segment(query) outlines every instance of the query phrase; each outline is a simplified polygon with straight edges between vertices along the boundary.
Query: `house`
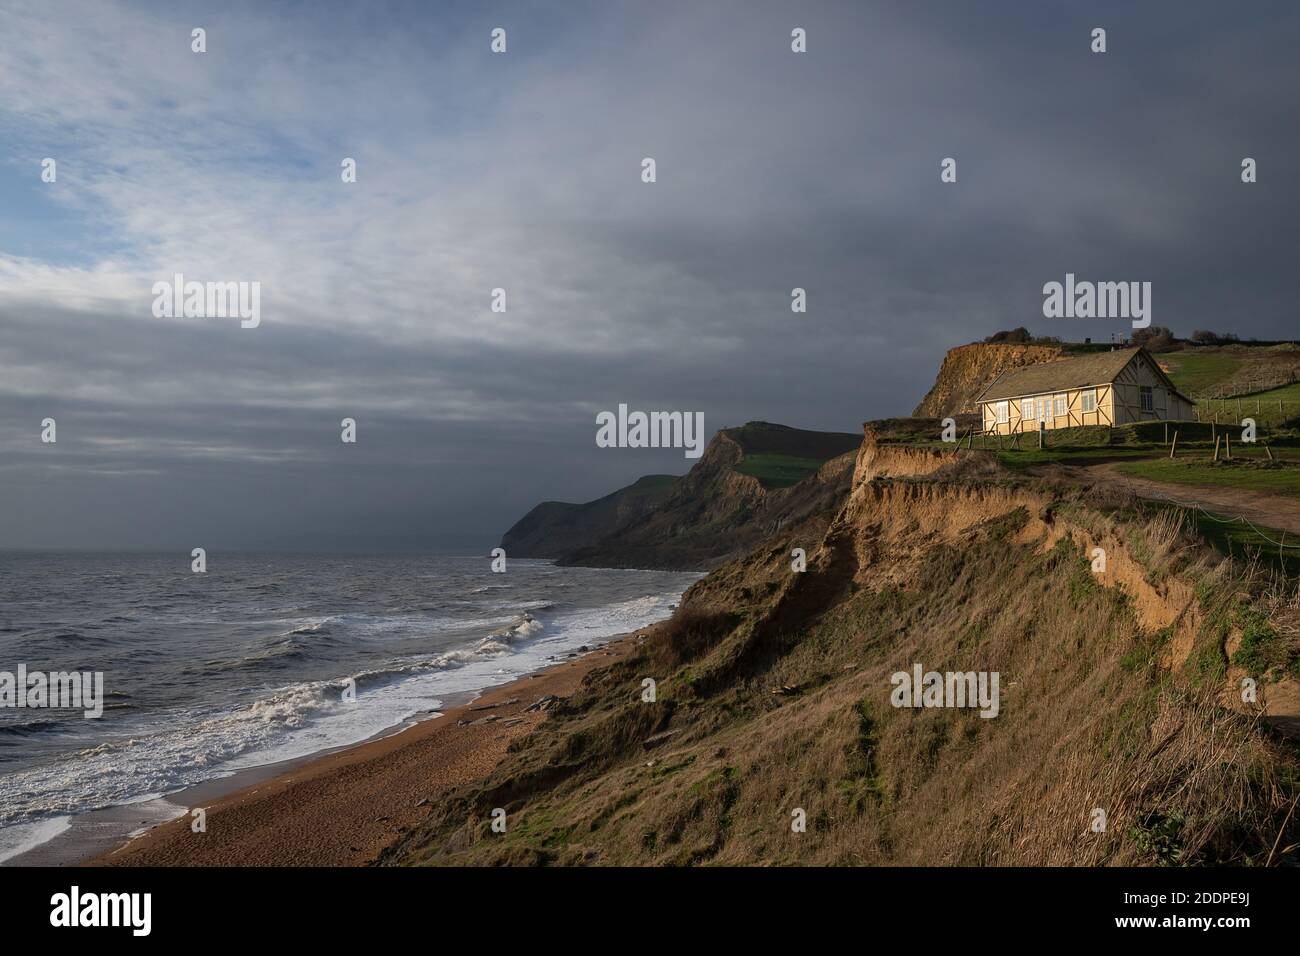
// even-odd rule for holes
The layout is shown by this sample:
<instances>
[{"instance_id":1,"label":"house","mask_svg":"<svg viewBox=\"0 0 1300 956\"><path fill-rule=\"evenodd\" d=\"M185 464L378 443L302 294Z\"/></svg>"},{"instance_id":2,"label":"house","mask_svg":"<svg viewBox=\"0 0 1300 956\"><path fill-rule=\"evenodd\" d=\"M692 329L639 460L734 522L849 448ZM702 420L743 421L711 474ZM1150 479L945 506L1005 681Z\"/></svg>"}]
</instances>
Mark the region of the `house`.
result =
<instances>
[{"instance_id":1,"label":"house","mask_svg":"<svg viewBox=\"0 0 1300 956\"><path fill-rule=\"evenodd\" d=\"M1003 371L976 400L985 432L1005 434L1037 430L1041 426L1050 429L1090 425L1114 425L1140 421L1189 420L1193 417L1193 400L1180 393L1147 350L1137 347L1120 350L1100 352Z\"/></svg>"}]
</instances>

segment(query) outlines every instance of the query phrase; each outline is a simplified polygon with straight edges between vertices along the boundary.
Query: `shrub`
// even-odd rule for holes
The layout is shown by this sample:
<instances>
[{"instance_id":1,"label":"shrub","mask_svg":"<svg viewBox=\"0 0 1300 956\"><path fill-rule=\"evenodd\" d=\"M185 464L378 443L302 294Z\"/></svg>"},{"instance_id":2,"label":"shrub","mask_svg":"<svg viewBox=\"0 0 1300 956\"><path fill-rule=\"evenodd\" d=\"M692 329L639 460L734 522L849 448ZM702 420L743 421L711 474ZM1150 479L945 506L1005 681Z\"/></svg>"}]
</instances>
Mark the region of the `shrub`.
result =
<instances>
[{"instance_id":1,"label":"shrub","mask_svg":"<svg viewBox=\"0 0 1300 956\"><path fill-rule=\"evenodd\" d=\"M738 619L736 615L724 612L691 608L679 608L672 618L658 629L653 639L652 655L656 661L666 666L674 668L700 657L709 650L734 627Z\"/></svg>"}]
</instances>

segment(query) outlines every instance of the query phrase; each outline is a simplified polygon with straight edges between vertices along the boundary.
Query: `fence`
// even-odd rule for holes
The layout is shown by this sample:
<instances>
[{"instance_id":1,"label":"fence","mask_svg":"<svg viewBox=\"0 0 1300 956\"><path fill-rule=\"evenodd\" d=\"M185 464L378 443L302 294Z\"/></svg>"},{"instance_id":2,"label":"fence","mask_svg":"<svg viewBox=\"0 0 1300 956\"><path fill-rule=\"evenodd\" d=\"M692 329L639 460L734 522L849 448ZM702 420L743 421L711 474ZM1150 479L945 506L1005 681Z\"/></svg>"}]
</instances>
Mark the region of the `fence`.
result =
<instances>
[{"instance_id":1,"label":"fence","mask_svg":"<svg viewBox=\"0 0 1300 956\"><path fill-rule=\"evenodd\" d=\"M1242 378L1232 378L1211 388L1204 389L1191 397L1197 401L1235 399L1297 383L1300 379L1295 368L1279 368L1267 373L1259 373Z\"/></svg>"},{"instance_id":2,"label":"fence","mask_svg":"<svg viewBox=\"0 0 1300 956\"><path fill-rule=\"evenodd\" d=\"M1253 398L1244 397L1213 399L1201 399L1194 407L1196 421L1223 424L1239 423L1244 417L1253 417L1258 421L1262 419L1275 422L1291 420L1300 416L1300 401L1291 401L1280 399L1265 399L1257 396Z\"/></svg>"}]
</instances>

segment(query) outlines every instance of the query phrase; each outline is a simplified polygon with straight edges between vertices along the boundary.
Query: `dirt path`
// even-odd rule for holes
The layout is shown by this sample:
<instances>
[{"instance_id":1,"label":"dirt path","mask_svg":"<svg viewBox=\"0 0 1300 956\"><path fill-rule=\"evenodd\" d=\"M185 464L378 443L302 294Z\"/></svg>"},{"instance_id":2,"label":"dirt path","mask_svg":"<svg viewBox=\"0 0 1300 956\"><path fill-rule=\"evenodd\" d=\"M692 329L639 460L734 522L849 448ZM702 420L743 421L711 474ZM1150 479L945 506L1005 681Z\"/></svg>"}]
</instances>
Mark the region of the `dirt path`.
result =
<instances>
[{"instance_id":1,"label":"dirt path","mask_svg":"<svg viewBox=\"0 0 1300 956\"><path fill-rule=\"evenodd\" d=\"M1195 504L1219 517L1241 515L1262 528L1271 528L1300 536L1300 498L1221 486L1159 482L1124 474L1119 471L1120 462L1106 462L1097 464L1064 466L1063 470L1087 477L1094 482L1126 487L1139 496L1159 500L1171 499L1183 504Z\"/></svg>"}]
</instances>

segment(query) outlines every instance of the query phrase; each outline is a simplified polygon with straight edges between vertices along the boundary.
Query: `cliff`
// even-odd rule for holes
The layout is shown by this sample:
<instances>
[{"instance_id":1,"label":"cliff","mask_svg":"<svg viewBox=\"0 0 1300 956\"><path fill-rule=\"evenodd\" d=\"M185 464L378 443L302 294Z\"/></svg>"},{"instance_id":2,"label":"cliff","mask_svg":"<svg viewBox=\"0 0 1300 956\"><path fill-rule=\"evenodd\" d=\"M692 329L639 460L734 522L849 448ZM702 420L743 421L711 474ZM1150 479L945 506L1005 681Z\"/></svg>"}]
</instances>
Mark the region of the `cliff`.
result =
<instances>
[{"instance_id":1,"label":"cliff","mask_svg":"<svg viewBox=\"0 0 1300 956\"><path fill-rule=\"evenodd\" d=\"M1300 792L1300 757L1268 727L1279 723L1277 703L1294 697L1300 650L1288 643L1286 666L1259 674L1262 706L1242 701L1239 649L1265 632L1282 641L1278 617L1300 613L1247 566L1204 547L1176 512L1106 492L1009 473L984 452L891 446L869 425L847 483L819 500L819 520L787 525L691 587L674 619L642 635L633 655L593 674L484 780L449 794L384 859L388 864L767 865L1261 865L1295 857L1300 820L1287 812ZM914 667L999 678L995 707L900 705L893 692ZM723 441L714 450L713 480L735 482L735 496L760 501L753 485L721 473L738 452ZM493 809L503 807L511 824L505 834L492 833ZM1092 571L1090 557L1098 546L1107 552L1106 572ZM791 565L792 548L808 551L806 572ZM645 678L655 680L655 700L642 699Z\"/></svg>"},{"instance_id":2,"label":"cliff","mask_svg":"<svg viewBox=\"0 0 1300 956\"><path fill-rule=\"evenodd\" d=\"M1057 345L994 344L977 343L950 349L946 354L934 385L913 412L916 417L942 417L974 412L974 399L1003 371L1065 357L1068 353L1065 346Z\"/></svg>"},{"instance_id":3,"label":"cliff","mask_svg":"<svg viewBox=\"0 0 1300 956\"><path fill-rule=\"evenodd\" d=\"M501 545L509 556L527 558L556 558L592 544L615 528L635 520L652 510L669 496L678 477L670 475L653 475L643 477L631 485L591 502L580 504L553 501L540 503L503 534Z\"/></svg>"},{"instance_id":4,"label":"cliff","mask_svg":"<svg viewBox=\"0 0 1300 956\"><path fill-rule=\"evenodd\" d=\"M745 551L783 528L825 520L823 512L847 489L859 438L853 434L812 431L755 421L742 427L720 430L687 475L655 485L655 494L632 499L627 494L642 482L599 501L581 505L539 505L506 533L501 545L510 555L558 558L559 564L662 569L706 569Z\"/></svg>"}]
</instances>

